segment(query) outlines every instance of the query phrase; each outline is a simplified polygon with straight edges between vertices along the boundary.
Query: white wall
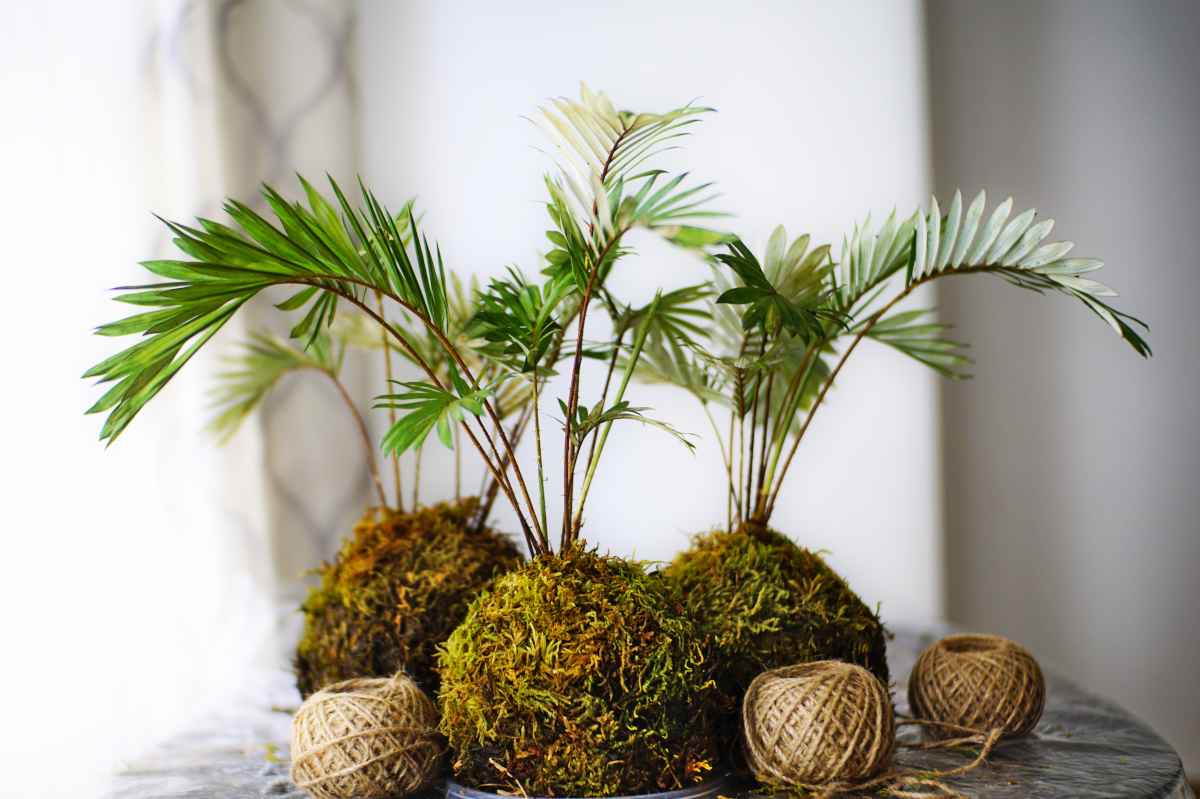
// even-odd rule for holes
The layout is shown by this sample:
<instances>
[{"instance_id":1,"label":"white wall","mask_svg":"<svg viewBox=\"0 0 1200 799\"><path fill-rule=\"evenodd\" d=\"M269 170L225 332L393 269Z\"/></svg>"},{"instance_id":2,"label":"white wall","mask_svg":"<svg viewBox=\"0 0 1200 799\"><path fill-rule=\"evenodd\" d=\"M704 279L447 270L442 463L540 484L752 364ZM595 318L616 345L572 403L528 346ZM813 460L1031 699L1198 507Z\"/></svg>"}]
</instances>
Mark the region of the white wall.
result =
<instances>
[{"instance_id":1,"label":"white wall","mask_svg":"<svg viewBox=\"0 0 1200 799\"><path fill-rule=\"evenodd\" d=\"M537 130L520 118L551 96L576 93L580 79L608 92L620 107L659 110L696 98L719 109L690 140L677 163L720 185L722 207L739 212L733 225L759 250L773 226L783 221L793 235L809 230L821 241L837 240L865 212L914 207L928 191L922 16L916 2L875 4L693 2L583 4L550 2L362 4L359 47L363 113L362 172L394 204L415 193L452 266L481 275L497 274L509 262L532 268L545 225L540 175L549 168ZM881 601L886 620L928 619L942 610L934 384L930 375L890 353L864 347L847 369L798 457L775 522L807 546L829 549L833 563L869 602ZM684 546L689 534L719 524L725 511L717 445L707 435L694 458L666 437L632 428L615 433L589 504L587 538L615 552L662 560ZM615 279L627 297L648 298L656 286L676 286L706 278L702 265L651 241L640 240L641 259L622 263ZM638 387L634 404L649 404L686 431L709 432L702 413L680 394Z\"/></svg>"},{"instance_id":2,"label":"white wall","mask_svg":"<svg viewBox=\"0 0 1200 799\"><path fill-rule=\"evenodd\" d=\"M945 315L975 347L977 378L945 389L946 490L950 616L956 621L1013 635L1082 684L1120 702L1150 721L1180 750L1191 773L1200 774L1200 507L1200 324L1194 307L1200 294L1200 266L1193 241L1200 216L1200 8L1195 3L1021 2L1005 4L933 2L929 10L937 183L941 192L987 186L998 200L1009 193L1058 220L1054 236L1078 242L1078 251L1106 259L1103 279L1122 293L1118 305L1149 321L1155 358L1144 363L1084 309L979 281L944 281Z\"/></svg>"}]
</instances>

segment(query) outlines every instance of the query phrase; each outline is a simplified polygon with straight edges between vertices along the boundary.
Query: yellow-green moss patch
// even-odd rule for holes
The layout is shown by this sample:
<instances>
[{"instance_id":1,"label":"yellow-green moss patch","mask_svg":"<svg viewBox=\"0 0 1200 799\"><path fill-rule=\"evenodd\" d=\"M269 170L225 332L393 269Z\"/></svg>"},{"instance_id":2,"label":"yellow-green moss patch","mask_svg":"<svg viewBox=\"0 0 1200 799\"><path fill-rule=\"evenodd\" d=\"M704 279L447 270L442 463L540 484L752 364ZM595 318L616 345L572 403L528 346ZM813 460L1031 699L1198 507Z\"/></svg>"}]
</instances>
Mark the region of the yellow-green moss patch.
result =
<instances>
[{"instance_id":1,"label":"yellow-green moss patch","mask_svg":"<svg viewBox=\"0 0 1200 799\"><path fill-rule=\"evenodd\" d=\"M707 640L718 667L718 682L729 695L740 696L753 678L766 669L820 659L838 659L866 667L887 684L886 632L878 617L818 555L796 545L784 535L764 527L748 525L734 532L719 531L701 535L665 569L665 574L680 587L685 603Z\"/></svg>"},{"instance_id":2,"label":"yellow-green moss patch","mask_svg":"<svg viewBox=\"0 0 1200 799\"><path fill-rule=\"evenodd\" d=\"M473 603L465 621L446 642L440 660L442 729L454 751L456 777L471 786L546 796L602 796L677 788L703 779L716 757L711 711L714 686L699 635L670 582L634 563L575 548L560 556L540 556L501 578Z\"/></svg>"},{"instance_id":3,"label":"yellow-green moss patch","mask_svg":"<svg viewBox=\"0 0 1200 799\"><path fill-rule=\"evenodd\" d=\"M335 559L319 568L321 580L302 605L306 625L295 658L298 687L304 697L330 682L364 676L388 676L404 668L424 690L437 690L436 649L463 619L470 601L499 574L519 564L522 556L509 538L486 527L476 530L472 520L478 512L478 501L470 498L457 503L444 503L406 513L383 510L370 511L358 522Z\"/></svg>"}]
</instances>

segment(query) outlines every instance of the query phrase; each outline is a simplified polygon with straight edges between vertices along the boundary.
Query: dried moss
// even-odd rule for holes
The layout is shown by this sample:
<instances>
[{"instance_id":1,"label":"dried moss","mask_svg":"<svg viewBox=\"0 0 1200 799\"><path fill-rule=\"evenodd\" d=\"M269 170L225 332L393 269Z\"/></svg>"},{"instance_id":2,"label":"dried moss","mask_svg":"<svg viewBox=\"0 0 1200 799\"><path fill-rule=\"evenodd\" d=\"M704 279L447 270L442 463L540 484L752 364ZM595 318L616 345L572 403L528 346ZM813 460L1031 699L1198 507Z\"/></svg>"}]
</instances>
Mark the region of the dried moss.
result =
<instances>
[{"instance_id":1,"label":"dried moss","mask_svg":"<svg viewBox=\"0 0 1200 799\"><path fill-rule=\"evenodd\" d=\"M711 715L713 684L696 627L686 615L670 582L634 563L576 548L561 556L541 556L501 578L473 603L466 619L445 644L441 657L440 725L456 755L454 767L458 779L472 786L547 796L603 796L675 788L701 780L717 755Z\"/></svg>"},{"instance_id":2,"label":"dried moss","mask_svg":"<svg viewBox=\"0 0 1200 799\"><path fill-rule=\"evenodd\" d=\"M437 690L436 649L461 622L472 599L498 575L516 566L522 557L511 539L486 527L476 531L471 523L478 510L478 500L469 499L456 503L443 503L406 513L388 511L368 512L356 525L332 564L326 562L319 570L321 581L304 600L305 628L294 659L298 686L304 697L330 682L362 676L388 676L403 668L430 694Z\"/></svg>"},{"instance_id":3,"label":"dried moss","mask_svg":"<svg viewBox=\"0 0 1200 799\"><path fill-rule=\"evenodd\" d=\"M785 536L763 526L746 526L732 533L721 531L701 535L665 569L665 574L680 586L687 608L696 619L719 666L717 680L727 694L740 697L755 676L768 668L821 659L837 659L867 667L886 684L889 678L886 660L886 632L878 617L818 555L800 547Z\"/></svg>"}]
</instances>

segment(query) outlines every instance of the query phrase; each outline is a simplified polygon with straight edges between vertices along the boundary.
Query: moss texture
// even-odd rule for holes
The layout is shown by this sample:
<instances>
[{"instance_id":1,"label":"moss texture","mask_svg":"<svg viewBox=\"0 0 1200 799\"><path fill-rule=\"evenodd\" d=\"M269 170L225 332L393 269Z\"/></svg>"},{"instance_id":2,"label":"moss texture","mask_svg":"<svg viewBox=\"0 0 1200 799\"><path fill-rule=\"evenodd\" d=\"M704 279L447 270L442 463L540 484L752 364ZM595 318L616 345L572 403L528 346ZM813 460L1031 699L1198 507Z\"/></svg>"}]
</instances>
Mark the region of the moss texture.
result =
<instances>
[{"instance_id":1,"label":"moss texture","mask_svg":"<svg viewBox=\"0 0 1200 799\"><path fill-rule=\"evenodd\" d=\"M478 511L478 500L469 499L454 503L443 503L406 513L383 510L368 512L356 525L332 564L326 563L318 570L321 580L304 601L305 627L295 658L298 688L305 697L330 682L365 676L388 676L403 668L431 696L437 689L436 650L465 617L469 603L498 575L515 567L523 559L511 539L488 528L474 529L472 521Z\"/></svg>"},{"instance_id":2,"label":"moss texture","mask_svg":"<svg viewBox=\"0 0 1200 799\"><path fill-rule=\"evenodd\" d=\"M717 750L712 721L714 685L695 624L685 615L672 583L634 563L577 548L559 556L543 556L502 577L473 603L466 619L447 641L441 656L440 725L456 755L454 767L458 780L476 787L546 796L605 796L675 788L701 780L714 763Z\"/></svg>"},{"instance_id":3,"label":"moss texture","mask_svg":"<svg viewBox=\"0 0 1200 799\"><path fill-rule=\"evenodd\" d=\"M878 617L818 555L800 547L784 535L760 525L746 525L733 533L721 531L696 536L692 546L677 556L663 572L680 587L686 605L704 635L718 666L717 678L723 692L740 698L752 679L766 669L820 659L838 659L866 667L887 685L886 632Z\"/></svg>"}]
</instances>

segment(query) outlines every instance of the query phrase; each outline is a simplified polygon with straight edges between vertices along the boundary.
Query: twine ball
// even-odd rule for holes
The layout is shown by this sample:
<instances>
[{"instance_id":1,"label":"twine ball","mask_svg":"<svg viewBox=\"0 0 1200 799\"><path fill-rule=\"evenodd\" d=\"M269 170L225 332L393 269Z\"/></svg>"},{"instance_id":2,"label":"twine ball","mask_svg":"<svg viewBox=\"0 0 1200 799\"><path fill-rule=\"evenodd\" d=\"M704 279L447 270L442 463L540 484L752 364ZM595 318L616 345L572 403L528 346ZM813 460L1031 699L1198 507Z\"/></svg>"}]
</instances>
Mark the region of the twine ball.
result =
<instances>
[{"instance_id":1,"label":"twine ball","mask_svg":"<svg viewBox=\"0 0 1200 799\"><path fill-rule=\"evenodd\" d=\"M438 717L434 704L408 676L402 673L390 678L355 679L331 684L311 695L299 708L293 720L291 780L315 799L380 799L411 794L430 784L436 775L442 747L437 732Z\"/></svg>"},{"instance_id":2,"label":"twine ball","mask_svg":"<svg viewBox=\"0 0 1200 799\"><path fill-rule=\"evenodd\" d=\"M748 764L758 780L767 784L799 787L861 781L876 774L889 763L895 746L895 722L889 694L884 685L865 668L839 661L825 660L773 669L760 674L751 682L743 701L743 735Z\"/></svg>"},{"instance_id":3,"label":"twine ball","mask_svg":"<svg viewBox=\"0 0 1200 799\"><path fill-rule=\"evenodd\" d=\"M1045 681L1039 665L1027 650L1008 639L994 635L960 634L946 637L922 651L910 676L908 694L911 709L915 717L978 731L1001 729L1003 738L1023 735L1032 730L1042 714L1045 698ZM949 729L929 729L929 733L935 737L951 737L962 733Z\"/></svg>"}]
</instances>

